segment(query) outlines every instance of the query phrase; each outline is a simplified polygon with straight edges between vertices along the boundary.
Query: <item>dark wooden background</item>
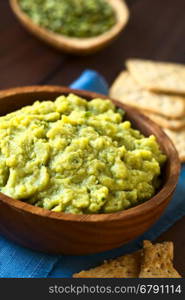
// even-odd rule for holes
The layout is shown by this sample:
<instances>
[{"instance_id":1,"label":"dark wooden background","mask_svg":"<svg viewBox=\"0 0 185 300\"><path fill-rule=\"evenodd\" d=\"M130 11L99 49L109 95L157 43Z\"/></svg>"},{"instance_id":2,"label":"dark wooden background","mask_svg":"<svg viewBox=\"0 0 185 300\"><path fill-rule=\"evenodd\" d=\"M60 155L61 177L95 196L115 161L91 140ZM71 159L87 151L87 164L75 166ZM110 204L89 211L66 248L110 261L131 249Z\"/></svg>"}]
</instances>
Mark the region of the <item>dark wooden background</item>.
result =
<instances>
[{"instance_id":1,"label":"dark wooden background","mask_svg":"<svg viewBox=\"0 0 185 300\"><path fill-rule=\"evenodd\" d=\"M120 36L114 43L104 50L94 55L83 57L73 56L59 52L49 47L27 33L17 21L11 11L7 0L0 0L0 89L26 85L41 84L69 85L84 69L89 68L97 70L105 77L110 85L123 68L125 59L129 57L135 57L155 59L159 60L185 63L185 0L127 0L131 15L130 21L126 28ZM175 244L175 264L180 273L185 277L185 216L159 238L160 241L165 240L172 240Z\"/></svg>"}]
</instances>

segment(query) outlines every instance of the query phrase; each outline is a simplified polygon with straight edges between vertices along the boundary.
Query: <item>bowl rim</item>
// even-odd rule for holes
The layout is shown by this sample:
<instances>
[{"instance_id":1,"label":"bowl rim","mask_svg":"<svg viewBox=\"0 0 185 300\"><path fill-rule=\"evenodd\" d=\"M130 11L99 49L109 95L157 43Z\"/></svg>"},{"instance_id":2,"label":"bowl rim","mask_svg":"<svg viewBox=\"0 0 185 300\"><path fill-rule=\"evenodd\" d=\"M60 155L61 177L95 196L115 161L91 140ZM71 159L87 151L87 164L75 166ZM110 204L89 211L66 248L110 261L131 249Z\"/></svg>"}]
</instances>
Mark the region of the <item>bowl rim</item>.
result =
<instances>
[{"instance_id":1,"label":"bowl rim","mask_svg":"<svg viewBox=\"0 0 185 300\"><path fill-rule=\"evenodd\" d=\"M137 205L128 209L117 212L112 213L92 214L75 214L59 212L55 212L42 208L36 207L23 201L14 199L0 192L0 202L2 202L16 210L20 210L26 213L33 214L41 217L64 221L83 222L91 223L94 222L109 222L119 220L124 218L126 220L131 218L129 217L135 218L142 213L143 214L148 213L152 209L159 206L172 194L175 189L180 171L180 162L177 151L174 145L167 135L163 131L160 127L146 116L136 109L126 104L121 103L120 101L116 100L111 97L96 93L88 91L73 89L64 86L46 85L38 86L40 85L27 86L12 88L0 91L0 103L4 98L21 94L42 93L57 93L66 94L73 93L85 98L90 99L96 98L109 99L117 106L123 108L126 112L130 112L137 115L141 121L143 121L157 130L160 136L162 136L164 143L167 142L170 146L170 156L168 156L169 164L169 176L166 182L160 190L150 199L143 203Z\"/></svg>"},{"instance_id":2,"label":"bowl rim","mask_svg":"<svg viewBox=\"0 0 185 300\"><path fill-rule=\"evenodd\" d=\"M61 34L56 33L48 29L33 22L31 18L22 10L19 4L19 0L9 0L12 11L19 20L28 30L51 44L55 44L56 47L61 48L63 43L67 47L72 48L77 51L81 50L82 51L88 51L88 49L96 47L100 45L108 42L115 38L123 29L126 25L129 19L130 15L128 7L124 0L105 0L112 6L117 18L117 22L107 31L99 35L94 37L90 37L82 38L66 36Z\"/></svg>"}]
</instances>

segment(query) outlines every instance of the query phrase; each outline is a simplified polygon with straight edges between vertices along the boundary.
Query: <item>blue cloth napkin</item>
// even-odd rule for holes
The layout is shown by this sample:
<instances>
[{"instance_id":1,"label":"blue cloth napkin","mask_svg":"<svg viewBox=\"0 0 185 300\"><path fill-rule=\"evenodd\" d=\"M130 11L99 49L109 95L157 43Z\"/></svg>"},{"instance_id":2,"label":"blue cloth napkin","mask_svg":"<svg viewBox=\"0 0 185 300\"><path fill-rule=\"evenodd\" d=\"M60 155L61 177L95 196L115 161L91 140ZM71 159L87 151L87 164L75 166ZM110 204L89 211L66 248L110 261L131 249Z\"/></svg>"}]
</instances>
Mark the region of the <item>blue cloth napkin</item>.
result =
<instances>
[{"instance_id":1,"label":"blue cloth napkin","mask_svg":"<svg viewBox=\"0 0 185 300\"><path fill-rule=\"evenodd\" d=\"M0 236L0 278L47 278L45 277L62 278L71 277L72 274L79 271L96 265L106 259L112 258L135 250L139 248L143 239L155 240L160 234L164 232L178 220L185 215L185 164L182 168L177 188L173 199L163 215L157 223L147 232L136 240L128 244L116 249L98 254L82 256L70 256L64 255L60 256L41 254L19 246L10 241L5 238ZM70 86L76 89L81 89L95 91L99 93L108 94L108 86L104 78L94 71L88 70L81 75L81 77Z\"/></svg>"}]
</instances>

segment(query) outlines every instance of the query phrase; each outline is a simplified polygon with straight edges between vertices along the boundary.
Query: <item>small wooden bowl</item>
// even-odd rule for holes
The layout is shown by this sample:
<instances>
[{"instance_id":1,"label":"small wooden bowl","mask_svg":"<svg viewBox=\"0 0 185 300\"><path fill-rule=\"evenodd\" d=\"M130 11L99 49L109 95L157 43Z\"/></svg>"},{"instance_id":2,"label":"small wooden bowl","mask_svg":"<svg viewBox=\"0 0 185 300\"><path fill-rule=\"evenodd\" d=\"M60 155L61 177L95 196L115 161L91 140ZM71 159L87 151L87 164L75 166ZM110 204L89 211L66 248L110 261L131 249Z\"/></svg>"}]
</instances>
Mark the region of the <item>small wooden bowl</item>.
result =
<instances>
[{"instance_id":1,"label":"small wooden bowl","mask_svg":"<svg viewBox=\"0 0 185 300\"><path fill-rule=\"evenodd\" d=\"M117 23L110 30L103 34L96 37L88 38L73 38L58 34L44 28L34 23L21 9L19 4L19 0L10 0L10 4L13 11L16 16L25 28L40 39L44 41L54 47L60 50L63 50L70 53L74 53L83 55L93 53L103 48L114 40L118 36L125 26L129 18L129 11L126 4L123 0L106 0L111 4L114 9L116 13L117 19Z\"/></svg>"},{"instance_id":2,"label":"small wooden bowl","mask_svg":"<svg viewBox=\"0 0 185 300\"><path fill-rule=\"evenodd\" d=\"M157 125L133 108L122 104L118 101L112 100L115 105L122 108L126 111L126 118L132 122L133 127L137 128L146 136L153 134L156 136L161 148L166 154L168 158L167 162L163 170L163 185L160 191L151 199L135 207L121 212L106 214L78 215L52 212L41 208L36 207L18 200L15 200L0 193L0 230L3 235L24 246L40 251L52 253L77 254L83 254L94 253L118 247L132 240L140 235L150 228L161 215L171 198L175 189L177 183L180 166L178 155L173 144L170 140ZM53 86L33 86L31 87L16 88L0 92L0 114L3 115L9 113L26 105L30 105L36 100L44 100L48 99L53 100L58 96L62 94L66 95L72 92L77 94L90 100L96 97L107 98L107 97L90 92L72 90L68 88Z\"/></svg>"}]
</instances>

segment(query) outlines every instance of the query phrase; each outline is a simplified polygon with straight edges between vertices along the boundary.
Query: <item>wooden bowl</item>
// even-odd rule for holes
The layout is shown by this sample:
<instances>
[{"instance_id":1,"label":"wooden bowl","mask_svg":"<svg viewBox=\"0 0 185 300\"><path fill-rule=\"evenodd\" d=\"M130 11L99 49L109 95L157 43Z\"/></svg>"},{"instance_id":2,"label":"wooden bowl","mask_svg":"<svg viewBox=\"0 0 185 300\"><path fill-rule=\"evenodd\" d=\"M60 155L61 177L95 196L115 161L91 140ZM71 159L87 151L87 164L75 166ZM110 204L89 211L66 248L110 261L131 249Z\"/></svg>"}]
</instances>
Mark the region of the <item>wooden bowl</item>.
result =
<instances>
[{"instance_id":1,"label":"wooden bowl","mask_svg":"<svg viewBox=\"0 0 185 300\"><path fill-rule=\"evenodd\" d=\"M151 199L135 207L121 212L106 214L78 215L52 212L41 208L36 207L18 200L15 200L0 193L0 232L7 237L24 246L37 250L50 253L79 254L83 254L94 253L118 247L132 240L140 235L150 228L161 215L169 202L175 189L177 182L180 166L178 155L172 143L159 127L145 116L141 114L135 109L123 104L116 100L112 100L117 106L123 108L126 112L126 118L132 122L133 127L137 128L146 136L153 134L156 136L161 148L168 157L166 164L163 170L163 185L160 191ZM90 92L72 90L68 88L53 86L33 86L31 87L16 88L0 92L0 114L3 115L9 113L26 105L32 104L36 100L44 100L48 99L53 100L58 96L62 94L66 95L71 92L75 93L90 100L96 97L107 98L107 97Z\"/></svg>"},{"instance_id":2,"label":"wooden bowl","mask_svg":"<svg viewBox=\"0 0 185 300\"><path fill-rule=\"evenodd\" d=\"M101 49L107 45L112 41L118 36L125 26L129 18L129 11L124 1L122 0L106 0L111 4L114 9L116 13L117 18L117 22L110 30L103 34L96 37L88 38L73 38L58 34L44 28L34 23L29 16L22 11L19 4L19 0L10 0L10 4L13 11L16 16L25 28L40 39L46 42L57 49L72 53L81 54L81 55L93 53Z\"/></svg>"}]
</instances>

